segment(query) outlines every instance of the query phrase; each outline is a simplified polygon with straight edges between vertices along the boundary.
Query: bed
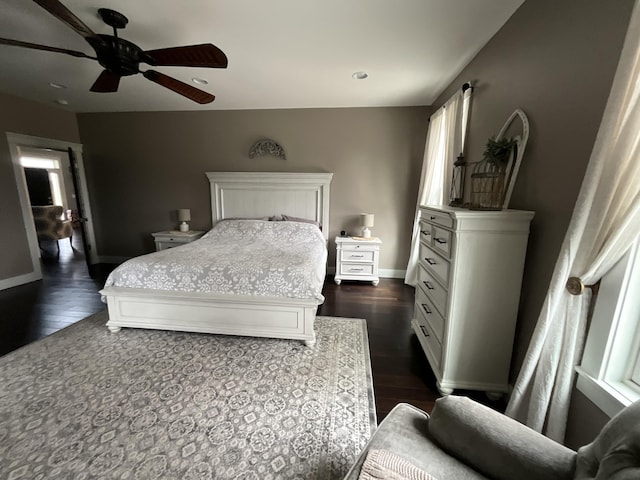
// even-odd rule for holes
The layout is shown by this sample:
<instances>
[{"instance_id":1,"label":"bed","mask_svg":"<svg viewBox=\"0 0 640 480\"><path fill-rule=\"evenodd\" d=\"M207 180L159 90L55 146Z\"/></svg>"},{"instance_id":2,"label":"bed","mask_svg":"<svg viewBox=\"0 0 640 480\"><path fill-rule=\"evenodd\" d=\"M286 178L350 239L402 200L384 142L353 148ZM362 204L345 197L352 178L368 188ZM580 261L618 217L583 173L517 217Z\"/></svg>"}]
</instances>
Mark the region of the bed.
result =
<instances>
[{"instance_id":1,"label":"bed","mask_svg":"<svg viewBox=\"0 0 640 480\"><path fill-rule=\"evenodd\" d=\"M162 283L137 282L121 285L108 279L100 293L107 304L109 317L107 325L110 331L117 332L123 327L128 327L263 337L297 339L310 346L315 343L314 322L317 309L324 299L315 290L301 291L292 296L276 289L224 289L217 291L180 288L175 290L176 285L158 288ZM152 258L152 263L174 253L192 259L197 257L196 249L205 248L204 244L215 245L228 231L241 229L240 225L252 225L257 229L266 228L272 236L279 230L291 231L295 223L302 231L309 232L315 229L323 242L324 256L314 276L324 277L326 270L326 252L329 227L329 204L331 173L207 172L210 184L212 220L214 228L201 239L183 246L143 256ZM310 223L297 221L287 222L267 222L259 219L282 215L289 219L315 221L322 226L321 232ZM126 269L129 262L138 262L141 256L117 267ZM261 284L256 279L253 286Z\"/></svg>"}]
</instances>

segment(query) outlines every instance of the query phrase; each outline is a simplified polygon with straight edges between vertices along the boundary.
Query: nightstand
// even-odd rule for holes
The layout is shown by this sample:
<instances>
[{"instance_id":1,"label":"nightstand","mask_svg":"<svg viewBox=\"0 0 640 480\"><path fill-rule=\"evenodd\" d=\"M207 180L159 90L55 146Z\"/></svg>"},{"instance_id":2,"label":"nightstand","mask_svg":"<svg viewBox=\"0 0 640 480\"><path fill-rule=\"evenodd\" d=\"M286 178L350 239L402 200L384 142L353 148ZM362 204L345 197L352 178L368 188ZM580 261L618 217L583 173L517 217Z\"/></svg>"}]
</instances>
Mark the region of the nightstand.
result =
<instances>
[{"instance_id":1,"label":"nightstand","mask_svg":"<svg viewBox=\"0 0 640 480\"><path fill-rule=\"evenodd\" d=\"M202 237L206 233L203 231L189 231L185 232L177 231L163 231L161 232L152 233L156 247L156 251L160 251L166 249L190 243Z\"/></svg>"},{"instance_id":2,"label":"nightstand","mask_svg":"<svg viewBox=\"0 0 640 480\"><path fill-rule=\"evenodd\" d=\"M380 246L382 243L380 239L376 237L367 239L360 237L345 237L337 236L335 239L337 249L336 254L336 270L334 281L338 285L344 280L370 281L374 287L379 284L378 265Z\"/></svg>"}]
</instances>

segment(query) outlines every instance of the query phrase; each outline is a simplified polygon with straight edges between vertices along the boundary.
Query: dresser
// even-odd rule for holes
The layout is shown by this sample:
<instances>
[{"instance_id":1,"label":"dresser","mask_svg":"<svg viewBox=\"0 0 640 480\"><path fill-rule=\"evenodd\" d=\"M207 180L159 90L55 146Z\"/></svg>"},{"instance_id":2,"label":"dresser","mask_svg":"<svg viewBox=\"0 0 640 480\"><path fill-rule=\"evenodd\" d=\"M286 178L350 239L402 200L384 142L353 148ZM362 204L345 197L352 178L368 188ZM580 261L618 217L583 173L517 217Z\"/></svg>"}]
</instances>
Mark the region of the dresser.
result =
<instances>
[{"instance_id":1,"label":"dresser","mask_svg":"<svg viewBox=\"0 0 640 480\"><path fill-rule=\"evenodd\" d=\"M493 211L476 211L451 207L420 207L420 237L418 277L412 326L436 377L438 390L444 395L450 394L456 389L484 390L493 399L509 391L508 381L524 264L530 224L535 212L513 210Z\"/></svg>"},{"instance_id":2,"label":"dresser","mask_svg":"<svg viewBox=\"0 0 640 480\"><path fill-rule=\"evenodd\" d=\"M337 285L341 284L342 280L351 280L371 282L375 286L379 284L378 265L380 248L382 241L378 238L374 237L367 239L356 237L346 237L338 236L335 238L336 248L336 270L334 280Z\"/></svg>"},{"instance_id":3,"label":"dresser","mask_svg":"<svg viewBox=\"0 0 640 480\"><path fill-rule=\"evenodd\" d=\"M166 249L189 243L198 239L204 235L205 231L189 231L185 232L177 231L164 231L152 233L156 247L156 251L160 251Z\"/></svg>"}]
</instances>

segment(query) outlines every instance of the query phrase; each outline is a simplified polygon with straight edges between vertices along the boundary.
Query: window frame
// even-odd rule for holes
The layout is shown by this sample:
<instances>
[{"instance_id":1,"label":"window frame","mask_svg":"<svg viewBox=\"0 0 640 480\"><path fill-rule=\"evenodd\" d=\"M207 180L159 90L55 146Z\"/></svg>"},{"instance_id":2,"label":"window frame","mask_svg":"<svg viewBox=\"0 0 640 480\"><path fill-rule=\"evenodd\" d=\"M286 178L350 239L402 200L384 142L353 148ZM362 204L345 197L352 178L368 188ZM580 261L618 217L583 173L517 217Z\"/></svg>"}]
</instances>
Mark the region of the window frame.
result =
<instances>
[{"instance_id":1,"label":"window frame","mask_svg":"<svg viewBox=\"0 0 640 480\"><path fill-rule=\"evenodd\" d=\"M634 401L640 399L640 386L631 380L635 368L640 370L640 360L638 356L640 345L640 295L634 295L634 291L640 287L640 240L636 240L630 249L602 279L600 285L591 322L587 334L582 362L576 369L578 376L576 387L607 415L612 416Z\"/></svg>"}]
</instances>

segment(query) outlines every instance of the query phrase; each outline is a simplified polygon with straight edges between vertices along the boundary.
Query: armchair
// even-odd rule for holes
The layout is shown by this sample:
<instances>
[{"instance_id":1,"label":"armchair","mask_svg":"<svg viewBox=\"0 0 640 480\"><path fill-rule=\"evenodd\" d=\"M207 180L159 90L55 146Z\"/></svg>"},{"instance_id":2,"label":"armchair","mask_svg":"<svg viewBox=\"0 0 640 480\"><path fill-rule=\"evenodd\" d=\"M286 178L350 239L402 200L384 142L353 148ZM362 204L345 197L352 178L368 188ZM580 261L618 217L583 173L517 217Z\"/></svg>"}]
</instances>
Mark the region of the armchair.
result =
<instances>
[{"instance_id":1,"label":"armchair","mask_svg":"<svg viewBox=\"0 0 640 480\"><path fill-rule=\"evenodd\" d=\"M344 480L394 478L448 480L466 479L529 480L621 480L640 479L640 401L629 406L609 421L594 441L576 452L557 443L512 419L465 397L448 396L437 400L431 416L408 404L398 404L381 423L355 464L347 474Z\"/></svg>"},{"instance_id":2,"label":"armchair","mask_svg":"<svg viewBox=\"0 0 640 480\"><path fill-rule=\"evenodd\" d=\"M71 221L61 219L64 207L55 205L48 205L46 206L32 206L32 211L39 245L41 241L55 240L59 250L59 245L57 241L64 238L69 238L70 243L72 242L73 230Z\"/></svg>"}]
</instances>

